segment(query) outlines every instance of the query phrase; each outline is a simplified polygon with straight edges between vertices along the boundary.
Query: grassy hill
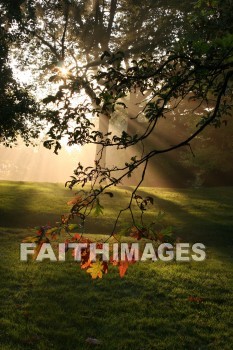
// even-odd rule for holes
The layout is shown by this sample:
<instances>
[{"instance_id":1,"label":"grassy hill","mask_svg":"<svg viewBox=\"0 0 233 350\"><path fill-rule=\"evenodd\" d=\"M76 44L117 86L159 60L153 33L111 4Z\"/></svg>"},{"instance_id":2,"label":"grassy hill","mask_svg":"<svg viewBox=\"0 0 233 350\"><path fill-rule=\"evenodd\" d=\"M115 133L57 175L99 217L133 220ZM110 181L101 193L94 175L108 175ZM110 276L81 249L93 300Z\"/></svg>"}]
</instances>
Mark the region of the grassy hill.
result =
<instances>
[{"instance_id":1,"label":"grassy hill","mask_svg":"<svg viewBox=\"0 0 233 350\"><path fill-rule=\"evenodd\" d=\"M63 212L67 212L69 208L66 203L74 194L59 184L0 182L0 241L1 245L0 258L1 285L0 292L1 303L0 310L0 350L46 349L85 350L96 348L102 350L147 350L194 349L229 350L233 348L233 232L233 188L169 189L142 188L141 193L154 196L155 203L155 211L162 210L166 212L166 221L175 226L175 233L188 242L204 242L207 247L207 258L203 263L154 262L138 263L130 267L126 275L122 280L113 269L101 280L92 280L75 262L53 263L47 261L26 263L19 262L19 244L28 233L28 228L39 224L54 223ZM93 234L109 234L117 211L127 204L130 188L115 190L113 200L105 195L102 203L105 209L103 217L90 217L86 231ZM87 344L87 337L96 338L103 342L99 345ZM148 212L148 220L153 217L153 209ZM123 223L130 218L126 215L122 219Z\"/></svg>"},{"instance_id":2,"label":"grassy hill","mask_svg":"<svg viewBox=\"0 0 233 350\"><path fill-rule=\"evenodd\" d=\"M232 238L231 232L233 225L233 187L206 188L194 189L162 189L145 187L140 190L139 194L146 196L151 195L154 199L154 206L148 211L147 217L150 221L159 210L166 212L166 221L175 227L176 233L186 239L201 239L206 243L213 245L223 245L232 243ZM49 223L53 225L60 217L64 213L69 212L70 206L66 203L75 196L75 190L71 191L60 184L17 182L0 181L0 227L11 229L21 228L25 229L39 225L44 225ZM93 233L108 234L111 230L115 218L119 210L127 206L130 196L131 187L124 187L117 189L113 189L114 197L103 196L101 202L104 207L104 215L97 217L93 216L89 217L87 221L86 232ZM124 212L121 222L129 221L129 214Z\"/></svg>"}]
</instances>

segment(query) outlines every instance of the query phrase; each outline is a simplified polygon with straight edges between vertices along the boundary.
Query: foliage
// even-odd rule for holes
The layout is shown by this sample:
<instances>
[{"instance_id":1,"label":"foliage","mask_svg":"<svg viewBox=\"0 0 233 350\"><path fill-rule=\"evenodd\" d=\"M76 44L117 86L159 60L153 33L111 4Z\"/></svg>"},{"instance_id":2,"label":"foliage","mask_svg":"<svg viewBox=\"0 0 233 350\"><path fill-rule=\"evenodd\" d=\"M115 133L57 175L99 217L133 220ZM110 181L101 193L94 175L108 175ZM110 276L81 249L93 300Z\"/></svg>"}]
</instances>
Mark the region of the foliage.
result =
<instances>
[{"instance_id":1,"label":"foliage","mask_svg":"<svg viewBox=\"0 0 233 350\"><path fill-rule=\"evenodd\" d=\"M109 192L109 187L118 185L140 167L141 174L138 183L131 196L128 206L119 212L112 233L114 234L118 220L124 210L130 210L134 227L136 226L132 206L139 187L143 182L149 162L153 157L186 147L190 151L192 141L200 135L210 125L218 127L232 114L232 78L233 74L231 0L225 2L200 0L190 10L190 4L177 1L144 1L143 5L138 1L111 0L103 2L57 0L53 3L45 1L33 1L17 2L16 8L12 9L12 3L2 2L1 7L7 15L5 22L9 27L4 37L10 32L15 36L14 45L8 44L10 50L15 49L19 67L35 65L41 76L37 84L46 85L47 92L40 102L40 117L46 121L44 128L49 128L44 146L58 153L61 147L61 141L64 137L68 138L68 145L93 143L97 148L95 164L85 168L80 163L67 185L70 189L79 184L84 188L89 184L92 188L84 193L72 207L70 215L86 215L94 209L98 215L102 212L99 196ZM188 102L188 111L182 115L182 124L186 124L188 119L199 116L196 126L184 137L173 145L164 148L155 147L148 151L144 149L144 142L155 133L161 120L167 120L167 135L173 128L173 113L179 113L179 108L184 102ZM126 115L126 121L144 119L146 126L140 134L131 134L124 130L117 134L109 132L108 124L113 115L118 116ZM140 147L140 154L124 160L120 165L107 166L105 160L106 149L127 150L136 146ZM127 111L130 107L129 100L133 97L139 101L131 116ZM148 200L138 198L141 212L142 230L144 230L143 218L144 206ZM94 118L105 124L105 129L95 127Z\"/></svg>"},{"instance_id":2,"label":"foliage","mask_svg":"<svg viewBox=\"0 0 233 350\"><path fill-rule=\"evenodd\" d=\"M41 124L38 116L39 112L39 108L34 99L29 92L29 88L21 87L14 78L11 67L9 65L9 60L8 56L9 52L9 47L14 41L14 37L6 30L7 22L6 18L8 13L3 10L0 5L1 18L0 21L0 44L1 48L0 53L0 73L1 71L0 80L0 142L8 147L11 143L16 143L19 134L26 144L29 144L33 138L37 138L39 136ZM17 7L13 9L16 12ZM10 23L10 18L8 20Z\"/></svg>"},{"instance_id":3,"label":"foliage","mask_svg":"<svg viewBox=\"0 0 233 350\"><path fill-rule=\"evenodd\" d=\"M231 173L233 169L231 160L232 158L232 120L224 120L227 124L222 126L223 131L223 135L212 128L207 129L192 142L192 152L185 152L183 149L180 153L180 163L184 166L192 171L194 183L195 184L199 182L199 186L214 173L220 174ZM223 124L225 123L222 119Z\"/></svg>"},{"instance_id":4,"label":"foliage","mask_svg":"<svg viewBox=\"0 0 233 350\"><path fill-rule=\"evenodd\" d=\"M69 205L72 205L71 214L67 215L62 215L60 222L57 222L55 228L48 225L36 227L36 235L24 238L23 243L35 243L36 247L33 257L34 261L37 257L44 243L64 242L64 249L58 253L64 254L69 250L68 243L85 243L86 247L81 252L80 267L91 275L92 279L101 278L108 272L110 264L118 267L120 277L124 277L128 269L129 265L136 262L134 257L130 260L127 258L122 261L118 251L117 257L113 254L108 262L104 258L104 254L95 261L92 261L91 256L90 244L95 242L95 240L91 240L84 235L86 217L91 213L89 208L90 202L95 209L96 216L102 213L103 206L100 205L99 197L90 197L83 202L82 196L79 193L75 198L68 202ZM128 227L124 234L133 238L131 245L134 240L143 241L141 247L142 250L146 241L150 241L154 243L155 249L163 242L174 242L173 233L173 228L164 226L163 221L164 213L159 212L154 221L149 224L143 222L143 215L146 210L148 205L153 203L153 197L148 197L144 198L135 194L134 198L141 213L140 218L140 224L136 223L131 208L126 208L125 210L130 209L133 222L133 226ZM115 231L119 216L118 216L111 234L104 242L97 242L97 249L103 249L103 244L107 242L112 238L116 242L121 242L121 235L118 235ZM75 218L79 219L79 224L73 224L69 223ZM76 252L75 248L72 254L75 258ZM80 233L72 233L78 229ZM138 251L140 257L143 251ZM113 197L112 192L109 197Z\"/></svg>"}]
</instances>

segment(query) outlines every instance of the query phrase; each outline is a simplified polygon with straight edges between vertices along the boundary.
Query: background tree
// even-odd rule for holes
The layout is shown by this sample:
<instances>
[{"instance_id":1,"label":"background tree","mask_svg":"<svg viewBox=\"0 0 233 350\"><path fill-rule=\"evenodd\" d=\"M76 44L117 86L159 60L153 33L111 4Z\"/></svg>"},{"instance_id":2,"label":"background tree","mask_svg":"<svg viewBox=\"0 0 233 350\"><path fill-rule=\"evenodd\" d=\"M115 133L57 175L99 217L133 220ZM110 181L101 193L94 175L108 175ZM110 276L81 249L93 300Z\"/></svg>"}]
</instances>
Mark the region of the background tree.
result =
<instances>
[{"instance_id":1,"label":"background tree","mask_svg":"<svg viewBox=\"0 0 233 350\"><path fill-rule=\"evenodd\" d=\"M37 138L39 135L41 126L40 119L38 114L39 108L34 99L27 88L19 85L14 78L11 67L9 65L9 47L14 43L15 39L9 30L15 21L20 19L20 14L19 3L4 2L0 7L1 16L0 19L0 97L0 142L5 145L8 146L16 142L19 135L28 145L33 138Z\"/></svg>"},{"instance_id":2,"label":"background tree","mask_svg":"<svg viewBox=\"0 0 233 350\"><path fill-rule=\"evenodd\" d=\"M124 52L124 61L127 66L130 58L137 57L143 52L151 53L158 45L161 49L170 46L178 32L182 29L185 5L180 5L178 1L168 2L153 1L137 2L111 0L113 1L57 1L52 3L47 1L38 1L32 2L22 1L18 3L17 14L14 18L18 24L12 28L20 41L21 51L21 70L28 66L41 70L44 79L40 85L46 85L47 89L56 82L63 78L65 67L69 67L69 73L76 82L76 92L85 92L94 104L96 103L96 93L91 84L91 77L103 62L100 57L103 52ZM104 110L99 116L99 130L104 134L108 133L110 115L109 111ZM106 162L102 151L102 165ZM9 4L7 9L11 12L13 7ZM100 148L97 144L97 154L100 154ZM114 64L117 65L117 55L114 59ZM16 50L16 55L19 56L19 50ZM54 134L54 128L50 133ZM52 71L53 75L48 78Z\"/></svg>"},{"instance_id":3,"label":"background tree","mask_svg":"<svg viewBox=\"0 0 233 350\"><path fill-rule=\"evenodd\" d=\"M220 126L222 116L227 117L231 114L232 102L232 26L230 12L232 5L230 0L223 4L218 1L198 1L191 10L188 4L181 4L177 1L162 2L158 1L131 2L120 1L57 1L52 4L47 1L21 2L19 7L20 19L9 29L21 43L21 65L35 66L36 71L41 70L41 84L46 85L43 101L48 108L43 107L43 115L50 126L45 146L58 152L61 146L60 141L64 136L68 137L68 144L96 144L99 159L94 166L84 169L80 164L70 185L92 183L92 189L88 201L90 209L97 197L112 185L116 185L129 176L138 168L141 172L141 176L131 198L143 180L150 160L155 156L173 151L185 146L190 150L191 146L190 142L196 137L209 125ZM127 128L116 134L109 134L109 119L114 115L118 118L129 114L136 124L144 122L138 134L127 132ZM133 149L138 145L141 152L127 160L122 157L122 164L106 166L105 161L106 149L121 151ZM152 143L145 148L145 140L151 138L165 119L167 126L167 146ZM188 120L200 113L197 125L193 130L187 129L177 135L174 117L177 112L182 117L184 126ZM86 199L72 209L73 213L82 209ZM92 116L100 118L100 127L96 129ZM131 103L134 107L132 113L127 113ZM172 145L169 144L170 135L174 135ZM51 94L47 95L50 88Z\"/></svg>"},{"instance_id":4,"label":"background tree","mask_svg":"<svg viewBox=\"0 0 233 350\"><path fill-rule=\"evenodd\" d=\"M215 26L215 20L222 16L225 24L230 20L221 5L216 2L214 6L200 2L196 8L199 14L190 16L190 27L187 27L186 38L179 41L173 50L168 50L163 54L155 51L153 56L149 58L145 57L137 61L133 61L129 69L119 65L117 70L110 61L108 69L103 68L99 73L99 79L105 79L106 90L100 94L105 103L104 93L112 96L112 103L114 107L119 100L118 91L123 92L124 96L133 89L139 90L143 93L150 92L150 97L145 100L144 107L135 115L135 119L143 114L147 121L145 129L138 135L131 136L124 131L120 137L114 136L104 140L99 134L99 142L104 147L129 148L142 142L149 137L156 128L161 118L166 118L170 123L170 130L174 130L171 116L171 112L176 112L182 103L190 101L188 108L183 114L184 122L199 113L199 120L192 132L186 129L186 136L183 132L181 139L171 146L160 149L152 145L152 149L142 153L139 157L133 157L121 167L113 167L109 169L96 168L83 170L80 166L76 172L77 178L70 183L71 187L78 182L84 184L89 180L99 181L108 180L109 184L99 188L100 193L110 185L119 183L124 177L129 176L138 166L143 166L141 179L138 185L142 183L150 159L156 155L169 152L185 146L191 147L190 142L204 131L208 125L220 126L222 116L228 117L231 115L232 103L232 33ZM199 24L206 27L202 37L196 35L198 26L197 19L199 19ZM121 175L113 176L120 170L122 171Z\"/></svg>"}]
</instances>

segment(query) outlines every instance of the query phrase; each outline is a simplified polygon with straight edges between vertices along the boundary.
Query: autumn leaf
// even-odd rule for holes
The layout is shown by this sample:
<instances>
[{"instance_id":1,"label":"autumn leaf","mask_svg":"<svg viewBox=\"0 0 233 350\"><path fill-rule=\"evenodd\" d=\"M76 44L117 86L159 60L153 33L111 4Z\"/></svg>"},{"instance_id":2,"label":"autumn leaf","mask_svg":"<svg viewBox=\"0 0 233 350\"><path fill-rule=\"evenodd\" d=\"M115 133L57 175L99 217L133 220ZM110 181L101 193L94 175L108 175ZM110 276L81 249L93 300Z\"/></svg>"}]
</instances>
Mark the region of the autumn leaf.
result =
<instances>
[{"instance_id":1,"label":"autumn leaf","mask_svg":"<svg viewBox=\"0 0 233 350\"><path fill-rule=\"evenodd\" d=\"M108 273L108 264L105 260L103 263L103 273L106 273L104 274Z\"/></svg>"},{"instance_id":2,"label":"autumn leaf","mask_svg":"<svg viewBox=\"0 0 233 350\"><path fill-rule=\"evenodd\" d=\"M75 205L81 202L83 199L81 196L77 196L75 197L69 201L68 200L67 205Z\"/></svg>"},{"instance_id":3,"label":"autumn leaf","mask_svg":"<svg viewBox=\"0 0 233 350\"><path fill-rule=\"evenodd\" d=\"M87 262L89 260L90 254L90 250L88 246L87 248L83 249L81 253L82 261L83 262Z\"/></svg>"},{"instance_id":4,"label":"autumn leaf","mask_svg":"<svg viewBox=\"0 0 233 350\"><path fill-rule=\"evenodd\" d=\"M81 264L81 269L85 269L89 267L91 265L91 261L88 259L89 260Z\"/></svg>"},{"instance_id":5,"label":"autumn leaf","mask_svg":"<svg viewBox=\"0 0 233 350\"><path fill-rule=\"evenodd\" d=\"M119 273L121 278L124 277L125 274L128 268L129 264L130 263L126 260L124 261L120 261L119 266Z\"/></svg>"},{"instance_id":6,"label":"autumn leaf","mask_svg":"<svg viewBox=\"0 0 233 350\"><path fill-rule=\"evenodd\" d=\"M87 238L82 236L83 237L80 237L81 244L82 243L92 243L92 241L91 240Z\"/></svg>"},{"instance_id":7,"label":"autumn leaf","mask_svg":"<svg viewBox=\"0 0 233 350\"><path fill-rule=\"evenodd\" d=\"M61 220L62 224L66 224L68 222L69 218L67 216L63 215L61 215Z\"/></svg>"},{"instance_id":8,"label":"autumn leaf","mask_svg":"<svg viewBox=\"0 0 233 350\"><path fill-rule=\"evenodd\" d=\"M85 207L86 205L87 207L91 200L90 198L86 198L79 195L78 195L72 199L66 203L68 204L66 205L70 205L74 206L78 205L81 206L81 205Z\"/></svg>"},{"instance_id":9,"label":"autumn leaf","mask_svg":"<svg viewBox=\"0 0 233 350\"><path fill-rule=\"evenodd\" d=\"M71 240L73 241L78 240L80 240L81 237L80 234L76 233L76 235L75 233Z\"/></svg>"},{"instance_id":10,"label":"autumn leaf","mask_svg":"<svg viewBox=\"0 0 233 350\"><path fill-rule=\"evenodd\" d=\"M54 228L49 229L46 231L46 235L52 235L53 234L57 231L58 231L59 228L58 227L54 227Z\"/></svg>"},{"instance_id":11,"label":"autumn leaf","mask_svg":"<svg viewBox=\"0 0 233 350\"><path fill-rule=\"evenodd\" d=\"M103 243L97 243L96 246L97 249L102 249L103 247Z\"/></svg>"},{"instance_id":12,"label":"autumn leaf","mask_svg":"<svg viewBox=\"0 0 233 350\"><path fill-rule=\"evenodd\" d=\"M91 264L89 270L88 268L87 273L91 273L90 274L92 278L92 279L96 279L98 276L98 278L102 278L103 274L103 269L104 267L102 262L101 261L97 261Z\"/></svg>"},{"instance_id":13,"label":"autumn leaf","mask_svg":"<svg viewBox=\"0 0 233 350\"><path fill-rule=\"evenodd\" d=\"M114 266L118 266L119 265L119 261L113 259L113 257L110 257L110 263Z\"/></svg>"},{"instance_id":14,"label":"autumn leaf","mask_svg":"<svg viewBox=\"0 0 233 350\"><path fill-rule=\"evenodd\" d=\"M143 234L142 230L139 229L135 226L134 225L131 229L131 231L130 236L138 240L139 240L141 239Z\"/></svg>"},{"instance_id":15,"label":"autumn leaf","mask_svg":"<svg viewBox=\"0 0 233 350\"><path fill-rule=\"evenodd\" d=\"M56 240L58 236L59 234L60 236L60 231L61 231L59 227L55 227L53 228L49 228L46 232L46 237L50 237L51 239Z\"/></svg>"},{"instance_id":16,"label":"autumn leaf","mask_svg":"<svg viewBox=\"0 0 233 350\"><path fill-rule=\"evenodd\" d=\"M135 226L132 226L130 229L130 236L138 240L140 240L144 237L148 237L148 231L146 227L143 227L139 228Z\"/></svg>"},{"instance_id":17,"label":"autumn leaf","mask_svg":"<svg viewBox=\"0 0 233 350\"><path fill-rule=\"evenodd\" d=\"M31 237L27 237L21 241L23 242L21 243L37 243L40 239L40 237L36 236L29 236Z\"/></svg>"}]
</instances>

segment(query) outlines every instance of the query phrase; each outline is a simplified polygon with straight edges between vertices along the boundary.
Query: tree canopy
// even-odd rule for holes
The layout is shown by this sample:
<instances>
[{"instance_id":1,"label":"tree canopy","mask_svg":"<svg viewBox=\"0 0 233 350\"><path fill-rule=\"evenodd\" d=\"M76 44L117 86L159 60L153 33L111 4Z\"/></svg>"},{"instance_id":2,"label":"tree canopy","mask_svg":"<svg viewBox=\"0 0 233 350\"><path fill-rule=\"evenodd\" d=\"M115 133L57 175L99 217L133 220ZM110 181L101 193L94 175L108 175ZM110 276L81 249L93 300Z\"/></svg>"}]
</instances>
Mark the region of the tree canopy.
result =
<instances>
[{"instance_id":1,"label":"tree canopy","mask_svg":"<svg viewBox=\"0 0 233 350\"><path fill-rule=\"evenodd\" d=\"M1 71L0 80L0 142L6 145L16 142L18 136L20 135L26 143L29 143L31 138L36 138L39 134L39 120L38 115L39 109L34 99L26 88L21 87L14 78L12 72L11 68L9 65L9 48L14 40L10 30L7 30L4 13L0 20L0 43L1 47L0 54L0 73ZM13 17L9 18L10 24Z\"/></svg>"}]
</instances>

